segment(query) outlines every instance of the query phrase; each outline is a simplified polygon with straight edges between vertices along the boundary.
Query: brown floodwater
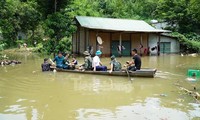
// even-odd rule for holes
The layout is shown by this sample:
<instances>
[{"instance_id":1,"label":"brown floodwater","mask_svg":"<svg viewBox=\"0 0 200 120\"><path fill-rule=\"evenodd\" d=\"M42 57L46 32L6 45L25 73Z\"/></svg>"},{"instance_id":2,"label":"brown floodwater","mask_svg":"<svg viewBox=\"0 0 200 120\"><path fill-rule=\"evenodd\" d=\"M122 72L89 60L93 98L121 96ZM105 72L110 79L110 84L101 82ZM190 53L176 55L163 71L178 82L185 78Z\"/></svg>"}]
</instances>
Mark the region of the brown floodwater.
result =
<instances>
[{"instance_id":1,"label":"brown floodwater","mask_svg":"<svg viewBox=\"0 0 200 120\"><path fill-rule=\"evenodd\" d=\"M198 92L200 92L200 82L187 82L187 70L190 68L200 68L200 57L173 55L166 55L146 57L142 57L142 68L157 68L157 72L155 78L138 78L132 77L131 81L126 77L118 77L94 75L75 74L71 73L47 72L41 72L41 63L43 62L43 58L36 55L28 54L14 55L15 54L9 56L22 61L22 64L18 65L0 66L0 120L134 120L200 120L200 104L192 97L179 89L176 85L178 84L192 91L195 84ZM117 60L123 63L126 61L132 59L129 57L124 57ZM109 66L109 58L102 58L103 63ZM78 58L80 64L83 62L83 58Z\"/></svg>"}]
</instances>

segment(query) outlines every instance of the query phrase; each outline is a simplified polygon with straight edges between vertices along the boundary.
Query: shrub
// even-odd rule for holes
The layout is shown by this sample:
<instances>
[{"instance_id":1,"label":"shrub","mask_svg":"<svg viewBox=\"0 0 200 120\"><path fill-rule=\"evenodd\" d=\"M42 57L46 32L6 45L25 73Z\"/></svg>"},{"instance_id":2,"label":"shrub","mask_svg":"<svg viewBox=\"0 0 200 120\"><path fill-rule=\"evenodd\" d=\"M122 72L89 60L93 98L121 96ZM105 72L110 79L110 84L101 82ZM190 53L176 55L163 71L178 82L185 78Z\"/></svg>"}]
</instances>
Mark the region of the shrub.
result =
<instances>
[{"instance_id":1,"label":"shrub","mask_svg":"<svg viewBox=\"0 0 200 120\"><path fill-rule=\"evenodd\" d=\"M172 36L178 38L179 41L183 47L184 51L183 49L184 53L186 51L199 53L200 51L200 39L198 37L194 37L194 35L185 35L175 32L171 34Z\"/></svg>"}]
</instances>

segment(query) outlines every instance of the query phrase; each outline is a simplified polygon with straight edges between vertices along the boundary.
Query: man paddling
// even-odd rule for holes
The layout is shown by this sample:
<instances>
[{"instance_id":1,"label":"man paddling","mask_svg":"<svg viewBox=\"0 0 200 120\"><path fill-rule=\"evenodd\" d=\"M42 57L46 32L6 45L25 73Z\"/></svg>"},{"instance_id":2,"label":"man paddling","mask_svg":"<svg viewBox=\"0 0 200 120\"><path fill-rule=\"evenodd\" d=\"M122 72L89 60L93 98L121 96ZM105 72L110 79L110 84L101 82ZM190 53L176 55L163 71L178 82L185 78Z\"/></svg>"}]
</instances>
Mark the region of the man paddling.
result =
<instances>
[{"instance_id":1,"label":"man paddling","mask_svg":"<svg viewBox=\"0 0 200 120\"><path fill-rule=\"evenodd\" d=\"M127 62L128 66L128 70L131 71L133 71L140 70L142 62L141 63L141 58L140 57L137 53L137 51L138 50L134 49L132 50L133 60L129 62L128 60Z\"/></svg>"}]
</instances>

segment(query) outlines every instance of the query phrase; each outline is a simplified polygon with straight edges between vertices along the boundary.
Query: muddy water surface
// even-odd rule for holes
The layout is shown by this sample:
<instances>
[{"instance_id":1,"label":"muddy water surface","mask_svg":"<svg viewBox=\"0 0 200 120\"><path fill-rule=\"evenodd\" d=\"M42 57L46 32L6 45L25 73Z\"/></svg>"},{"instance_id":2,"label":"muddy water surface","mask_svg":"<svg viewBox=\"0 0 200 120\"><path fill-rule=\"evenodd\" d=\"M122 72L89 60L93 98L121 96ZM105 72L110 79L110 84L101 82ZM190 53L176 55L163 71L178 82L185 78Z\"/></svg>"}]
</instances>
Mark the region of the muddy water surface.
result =
<instances>
[{"instance_id":1,"label":"muddy water surface","mask_svg":"<svg viewBox=\"0 0 200 120\"><path fill-rule=\"evenodd\" d=\"M14 57L22 61L21 65L0 66L0 120L134 120L195 120L200 120L200 105L189 95L180 90L175 84L178 84L188 89L192 90L194 85L197 87L197 91L200 92L200 83L199 81L191 83L186 80L187 69L192 68L200 68L200 57L194 57L174 55L163 55L159 57L154 56L148 57L142 57L143 67L157 68L158 70L155 78L131 78L132 82L128 80L128 77L113 77L94 75L89 75L65 73L42 72L40 67L43 60L43 58L36 55L23 54L25 55L11 55ZM123 63L131 58L126 57L117 59ZM109 66L109 58L103 58L102 62ZM82 63L83 58L79 58L79 63Z\"/></svg>"}]
</instances>

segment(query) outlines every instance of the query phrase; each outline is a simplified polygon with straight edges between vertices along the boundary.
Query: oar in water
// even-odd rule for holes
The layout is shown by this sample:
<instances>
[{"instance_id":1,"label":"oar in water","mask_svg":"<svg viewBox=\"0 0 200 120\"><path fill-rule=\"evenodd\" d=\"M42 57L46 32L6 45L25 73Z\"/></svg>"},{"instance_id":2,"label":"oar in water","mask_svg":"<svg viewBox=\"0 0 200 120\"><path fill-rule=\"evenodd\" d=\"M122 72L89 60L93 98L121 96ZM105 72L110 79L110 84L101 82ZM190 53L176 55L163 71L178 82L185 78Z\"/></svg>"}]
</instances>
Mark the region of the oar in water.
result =
<instances>
[{"instance_id":1,"label":"oar in water","mask_svg":"<svg viewBox=\"0 0 200 120\"><path fill-rule=\"evenodd\" d=\"M132 81L128 70L128 67L125 69L128 76L128 80Z\"/></svg>"}]
</instances>

